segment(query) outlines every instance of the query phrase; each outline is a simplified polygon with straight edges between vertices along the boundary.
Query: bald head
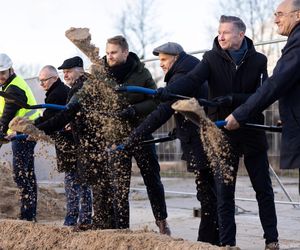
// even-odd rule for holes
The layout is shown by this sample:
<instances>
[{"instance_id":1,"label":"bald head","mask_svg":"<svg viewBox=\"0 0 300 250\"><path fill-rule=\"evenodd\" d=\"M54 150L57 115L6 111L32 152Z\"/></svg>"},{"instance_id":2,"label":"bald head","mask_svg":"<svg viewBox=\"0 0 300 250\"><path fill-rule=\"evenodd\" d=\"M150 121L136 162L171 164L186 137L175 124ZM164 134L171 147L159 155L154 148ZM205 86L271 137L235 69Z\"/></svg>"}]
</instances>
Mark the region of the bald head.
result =
<instances>
[{"instance_id":1,"label":"bald head","mask_svg":"<svg viewBox=\"0 0 300 250\"><path fill-rule=\"evenodd\" d=\"M39 76L40 86L45 90L43 91L48 91L53 84L53 83L57 81L59 77L58 73L55 67L51 65L45 65L40 71Z\"/></svg>"}]
</instances>

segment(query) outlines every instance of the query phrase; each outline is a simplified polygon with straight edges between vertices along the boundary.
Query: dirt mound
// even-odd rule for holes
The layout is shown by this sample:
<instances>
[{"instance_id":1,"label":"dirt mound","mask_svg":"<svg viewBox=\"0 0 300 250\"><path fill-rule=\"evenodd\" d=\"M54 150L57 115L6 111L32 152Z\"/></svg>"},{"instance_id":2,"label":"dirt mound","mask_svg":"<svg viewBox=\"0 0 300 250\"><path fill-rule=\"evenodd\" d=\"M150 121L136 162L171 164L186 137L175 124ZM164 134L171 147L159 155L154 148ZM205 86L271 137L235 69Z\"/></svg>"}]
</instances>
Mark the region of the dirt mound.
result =
<instances>
[{"instance_id":1,"label":"dirt mound","mask_svg":"<svg viewBox=\"0 0 300 250\"><path fill-rule=\"evenodd\" d=\"M0 172L1 170L0 179L0 218L17 218L19 213L19 191L13 179L13 176L11 164L8 162L2 162L0 165ZM65 215L65 195L57 193L56 191L50 188L38 188L38 200L37 219L50 221L54 220L63 219Z\"/></svg>"},{"instance_id":2,"label":"dirt mound","mask_svg":"<svg viewBox=\"0 0 300 250\"><path fill-rule=\"evenodd\" d=\"M145 249L160 249L181 250L183 249L216 250L221 248L205 243L194 243L180 239L176 239L145 230L134 231L128 230L101 230L81 232L74 232L69 228L25 222L8 220L0 221L0 248L7 249L92 249L110 249L114 250L119 249L126 250Z\"/></svg>"}]
</instances>

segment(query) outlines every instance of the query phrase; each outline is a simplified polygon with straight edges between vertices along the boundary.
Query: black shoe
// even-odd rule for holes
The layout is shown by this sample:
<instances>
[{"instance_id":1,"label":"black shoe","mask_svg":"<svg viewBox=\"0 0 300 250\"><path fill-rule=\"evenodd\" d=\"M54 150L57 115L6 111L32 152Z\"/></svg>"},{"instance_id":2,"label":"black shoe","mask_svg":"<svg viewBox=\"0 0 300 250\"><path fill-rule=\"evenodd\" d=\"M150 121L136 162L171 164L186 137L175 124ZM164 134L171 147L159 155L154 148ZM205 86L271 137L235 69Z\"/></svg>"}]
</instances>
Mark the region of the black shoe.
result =
<instances>
[{"instance_id":1,"label":"black shoe","mask_svg":"<svg viewBox=\"0 0 300 250\"><path fill-rule=\"evenodd\" d=\"M29 222L37 223L37 221L36 217L30 218L26 218L24 217L20 216L19 215L18 220L30 221Z\"/></svg>"}]
</instances>

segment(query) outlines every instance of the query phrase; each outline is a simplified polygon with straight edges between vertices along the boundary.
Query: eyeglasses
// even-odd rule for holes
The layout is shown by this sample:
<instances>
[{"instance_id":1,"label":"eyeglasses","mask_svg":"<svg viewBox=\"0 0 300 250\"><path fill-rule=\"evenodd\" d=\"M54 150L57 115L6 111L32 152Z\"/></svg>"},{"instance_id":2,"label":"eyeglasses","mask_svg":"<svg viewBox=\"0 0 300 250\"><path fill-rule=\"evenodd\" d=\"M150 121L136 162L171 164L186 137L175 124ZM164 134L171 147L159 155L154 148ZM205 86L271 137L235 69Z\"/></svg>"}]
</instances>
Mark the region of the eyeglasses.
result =
<instances>
[{"instance_id":1,"label":"eyeglasses","mask_svg":"<svg viewBox=\"0 0 300 250\"><path fill-rule=\"evenodd\" d=\"M292 13L299 11L299 9L295 10L293 10L289 12L275 12L274 15L276 17L281 17L286 16Z\"/></svg>"},{"instance_id":2,"label":"eyeglasses","mask_svg":"<svg viewBox=\"0 0 300 250\"><path fill-rule=\"evenodd\" d=\"M44 79L39 79L39 80L42 84L46 82L55 76L51 76L51 77Z\"/></svg>"}]
</instances>

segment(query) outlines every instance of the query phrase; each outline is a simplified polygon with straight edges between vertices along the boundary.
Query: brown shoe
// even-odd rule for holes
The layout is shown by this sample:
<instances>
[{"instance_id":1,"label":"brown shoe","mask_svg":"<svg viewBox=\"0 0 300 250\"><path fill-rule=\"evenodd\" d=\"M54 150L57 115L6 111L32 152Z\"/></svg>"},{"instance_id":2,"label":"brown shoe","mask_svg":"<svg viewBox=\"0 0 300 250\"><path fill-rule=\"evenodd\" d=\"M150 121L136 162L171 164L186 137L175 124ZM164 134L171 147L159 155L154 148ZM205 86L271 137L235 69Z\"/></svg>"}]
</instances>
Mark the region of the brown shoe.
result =
<instances>
[{"instance_id":1,"label":"brown shoe","mask_svg":"<svg viewBox=\"0 0 300 250\"><path fill-rule=\"evenodd\" d=\"M171 236L171 233L170 228L166 220L166 219L162 220L156 220L156 225L158 226L160 234L165 234L169 236Z\"/></svg>"},{"instance_id":2,"label":"brown shoe","mask_svg":"<svg viewBox=\"0 0 300 250\"><path fill-rule=\"evenodd\" d=\"M268 244L266 244L265 249L266 250L280 250L280 247L278 242L272 242Z\"/></svg>"}]
</instances>

